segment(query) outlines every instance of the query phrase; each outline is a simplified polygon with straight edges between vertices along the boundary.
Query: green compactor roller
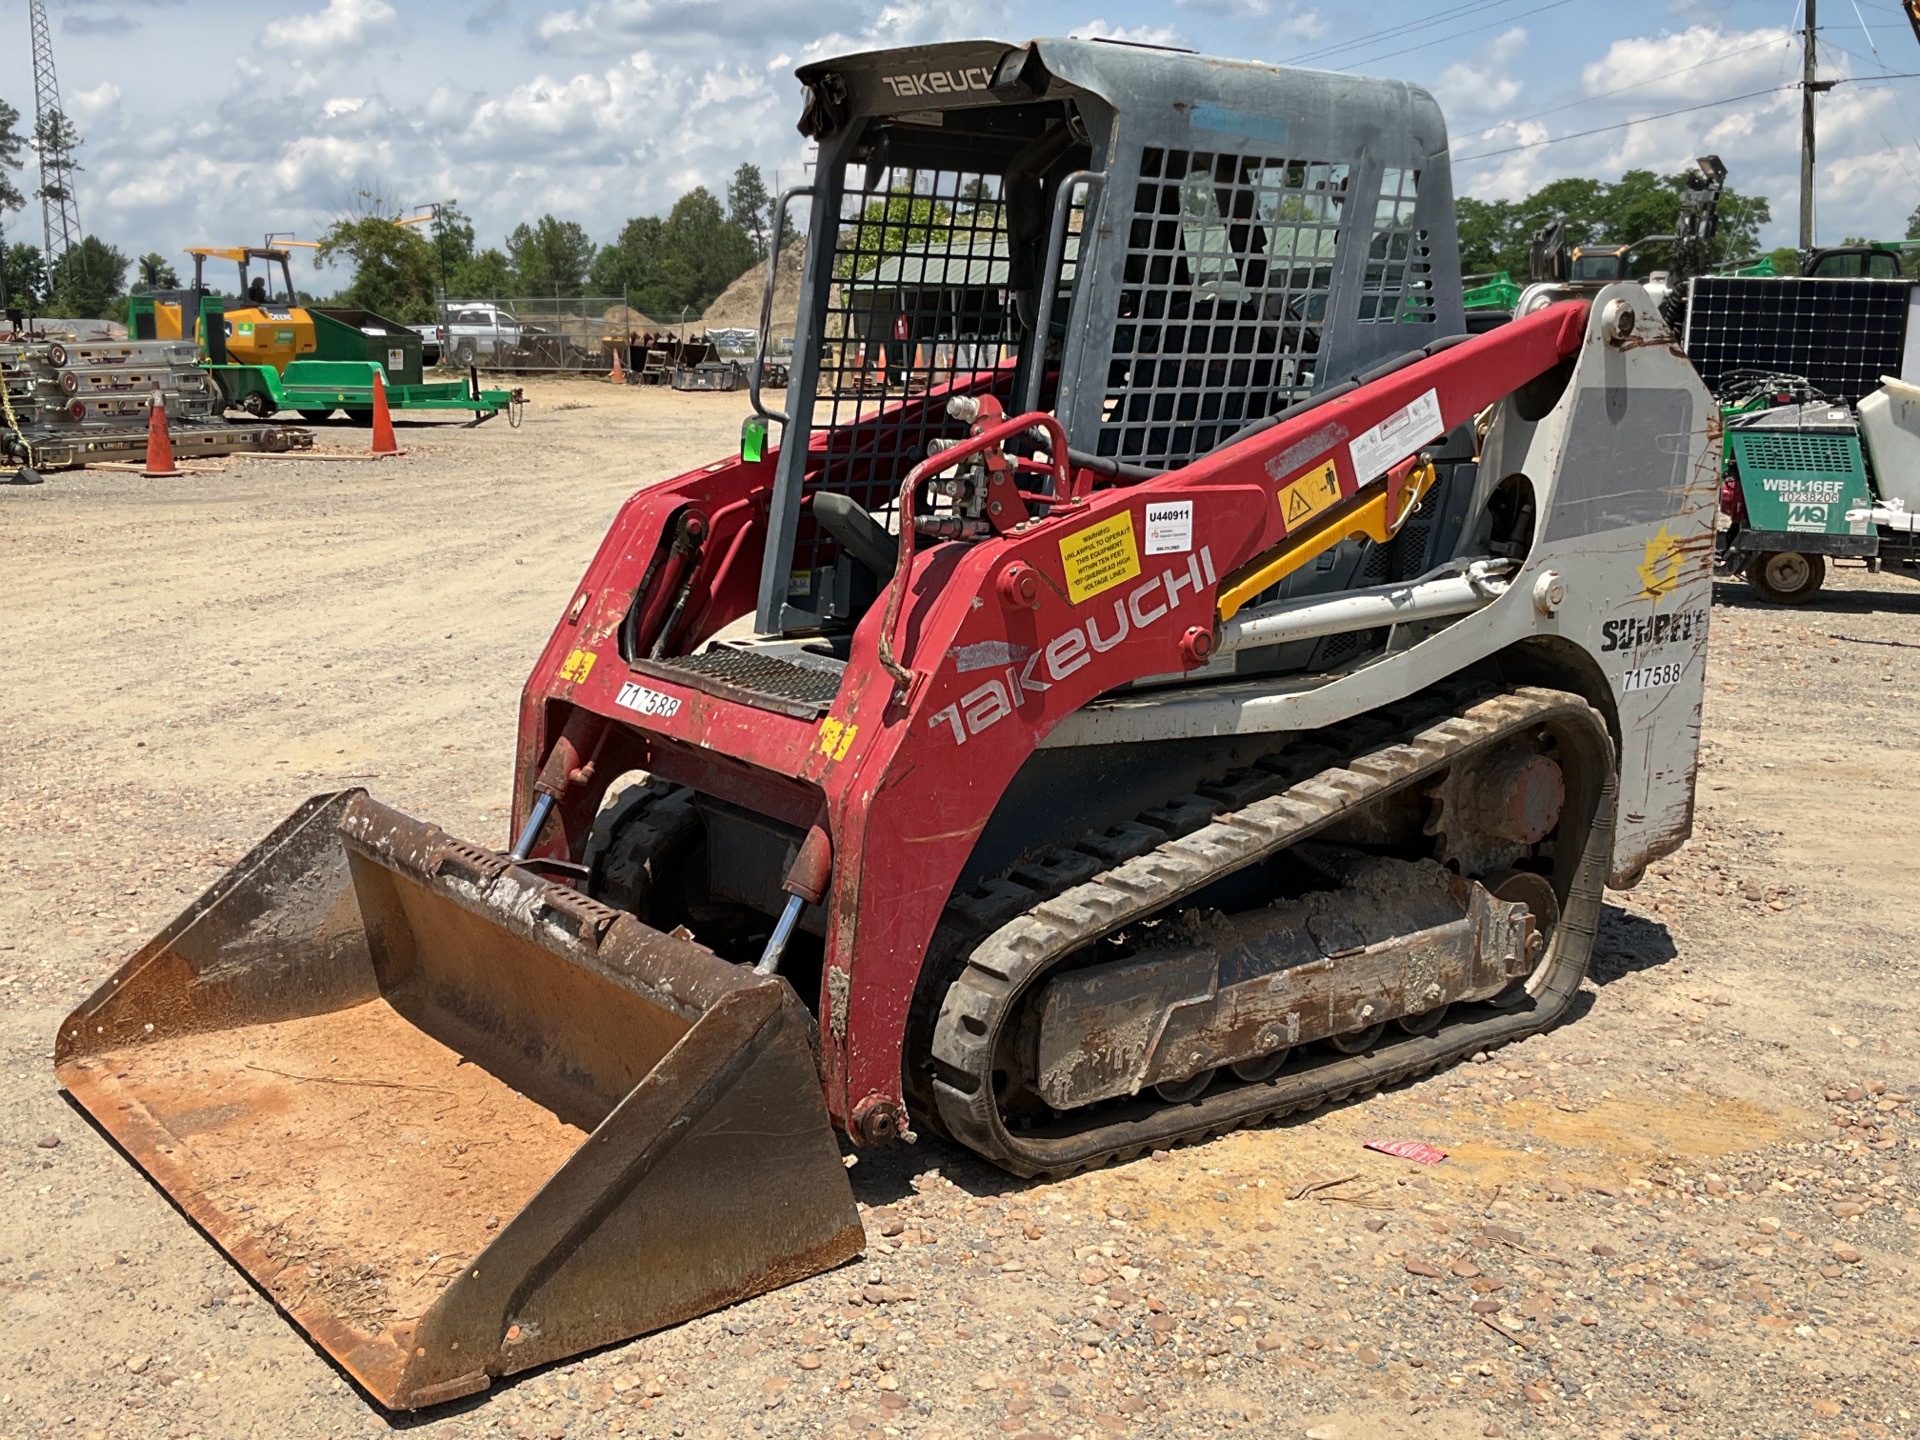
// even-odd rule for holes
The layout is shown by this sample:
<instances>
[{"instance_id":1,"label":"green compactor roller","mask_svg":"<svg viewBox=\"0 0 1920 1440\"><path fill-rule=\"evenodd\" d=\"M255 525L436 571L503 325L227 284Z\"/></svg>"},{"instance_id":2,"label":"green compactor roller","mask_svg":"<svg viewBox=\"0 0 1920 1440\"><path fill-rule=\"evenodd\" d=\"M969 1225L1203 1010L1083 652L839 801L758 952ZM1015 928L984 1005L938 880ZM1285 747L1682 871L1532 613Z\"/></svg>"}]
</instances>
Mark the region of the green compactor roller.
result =
<instances>
[{"instance_id":1,"label":"green compactor roller","mask_svg":"<svg viewBox=\"0 0 1920 1440\"><path fill-rule=\"evenodd\" d=\"M372 419L375 378L383 380L389 405L397 411L469 411L477 423L503 411L515 425L525 398L519 389L482 389L473 370L464 380L429 382L424 380L420 335L404 324L364 309L303 305L292 286L287 251L276 247L193 248L194 274L192 287L129 298L128 334L137 339L196 339L206 366L230 404L261 418L292 409L310 421L324 420L339 410L362 422ZM240 289L232 302L206 284L206 262L211 259L237 265Z\"/></svg>"}]
</instances>

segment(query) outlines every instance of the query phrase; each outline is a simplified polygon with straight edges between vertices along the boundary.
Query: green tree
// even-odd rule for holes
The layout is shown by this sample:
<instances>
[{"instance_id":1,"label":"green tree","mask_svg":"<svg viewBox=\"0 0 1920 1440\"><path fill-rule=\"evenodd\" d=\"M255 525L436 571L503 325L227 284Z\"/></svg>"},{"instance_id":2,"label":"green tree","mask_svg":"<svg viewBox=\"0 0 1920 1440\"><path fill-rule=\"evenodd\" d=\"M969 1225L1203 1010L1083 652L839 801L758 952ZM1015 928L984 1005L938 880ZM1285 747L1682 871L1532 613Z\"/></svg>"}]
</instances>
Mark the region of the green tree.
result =
<instances>
[{"instance_id":1,"label":"green tree","mask_svg":"<svg viewBox=\"0 0 1920 1440\"><path fill-rule=\"evenodd\" d=\"M373 213L338 218L322 238L315 253L315 266L325 268L344 259L355 267L352 282L336 296L341 304L372 311L403 323L423 323L433 320L440 276L433 248L415 227L402 227L384 215ZM363 201L378 202L363 195Z\"/></svg>"},{"instance_id":2,"label":"green tree","mask_svg":"<svg viewBox=\"0 0 1920 1440\"><path fill-rule=\"evenodd\" d=\"M849 254L844 247L840 266L843 276L864 274L876 269L883 259L909 247L927 246L947 240L952 233L953 209L941 202L905 189L896 189L866 205L859 221L859 246Z\"/></svg>"},{"instance_id":3,"label":"green tree","mask_svg":"<svg viewBox=\"0 0 1920 1440\"><path fill-rule=\"evenodd\" d=\"M8 255L4 236L6 211L23 209L26 199L12 177L21 170L27 137L18 131L19 111L4 100L0 100L0 260ZM14 294L8 266L0 263L0 305L18 302L7 299Z\"/></svg>"},{"instance_id":4,"label":"green tree","mask_svg":"<svg viewBox=\"0 0 1920 1440\"><path fill-rule=\"evenodd\" d=\"M548 213L531 226L520 224L507 237L507 249L521 289L529 295L557 295L571 297L581 295L597 249L579 223L560 220Z\"/></svg>"},{"instance_id":5,"label":"green tree","mask_svg":"<svg viewBox=\"0 0 1920 1440\"><path fill-rule=\"evenodd\" d=\"M1456 226L1463 274L1485 274L1502 268L1501 259L1507 236L1514 226L1512 203L1507 201L1483 201L1463 195L1456 200Z\"/></svg>"},{"instance_id":6,"label":"green tree","mask_svg":"<svg viewBox=\"0 0 1920 1440\"><path fill-rule=\"evenodd\" d=\"M125 254L93 235L87 235L72 247L55 263L49 276L51 293L49 308L52 313L71 318L107 318L116 299L124 298L124 274L132 262Z\"/></svg>"},{"instance_id":7,"label":"green tree","mask_svg":"<svg viewBox=\"0 0 1920 1440\"><path fill-rule=\"evenodd\" d=\"M699 314L729 285L756 262L753 243L746 233L724 216L719 200L703 187L698 187L679 198L664 222L658 256L679 294L662 296L661 309L677 315L682 307ZM673 267L684 271L684 280Z\"/></svg>"},{"instance_id":8,"label":"green tree","mask_svg":"<svg viewBox=\"0 0 1920 1440\"><path fill-rule=\"evenodd\" d=\"M132 293L143 294L180 288L181 282L174 266L159 252L149 252L138 259L139 278L134 285Z\"/></svg>"},{"instance_id":9,"label":"green tree","mask_svg":"<svg viewBox=\"0 0 1920 1440\"><path fill-rule=\"evenodd\" d=\"M37 198L56 203L70 202L74 197L71 187L57 178L64 174L81 172L82 167L72 158L83 142L71 120L60 110L54 109L37 119L31 145L39 159L43 175L52 169L53 175L34 192Z\"/></svg>"},{"instance_id":10,"label":"green tree","mask_svg":"<svg viewBox=\"0 0 1920 1440\"><path fill-rule=\"evenodd\" d=\"M626 294L636 307L641 308L638 297L657 277L661 262L660 250L665 223L659 216L632 217L624 224L615 241L599 249L590 270L590 283L597 294Z\"/></svg>"},{"instance_id":11,"label":"green tree","mask_svg":"<svg viewBox=\"0 0 1920 1440\"><path fill-rule=\"evenodd\" d=\"M448 271L449 296L465 298L492 298L509 292L515 287L512 266L506 254L498 248L490 247L476 253Z\"/></svg>"},{"instance_id":12,"label":"green tree","mask_svg":"<svg viewBox=\"0 0 1920 1440\"><path fill-rule=\"evenodd\" d=\"M451 277L456 268L474 259L476 236L471 220L458 207L457 202L449 201L437 207L430 229L431 243L439 263Z\"/></svg>"},{"instance_id":13,"label":"green tree","mask_svg":"<svg viewBox=\"0 0 1920 1440\"><path fill-rule=\"evenodd\" d=\"M1911 240L1920 240L1920 205L1916 205L1907 222L1904 238ZM1920 278L1920 252L1909 252L1905 259L1905 267L1907 275Z\"/></svg>"},{"instance_id":14,"label":"green tree","mask_svg":"<svg viewBox=\"0 0 1920 1440\"><path fill-rule=\"evenodd\" d=\"M1463 273L1485 273L1504 269L1521 281L1527 279L1532 235L1556 217L1564 217L1569 243L1617 244L1650 241L1672 234L1688 179L1685 172L1660 177L1650 170L1632 170L1613 183L1579 176L1557 179L1518 201L1482 201L1463 196L1455 203ZM1729 187L1721 195L1714 252L1715 264L1755 255L1760 229L1772 219L1767 197L1743 195ZM1669 246L1649 242L1635 257L1636 269L1643 271L1666 266Z\"/></svg>"},{"instance_id":15,"label":"green tree","mask_svg":"<svg viewBox=\"0 0 1920 1440\"><path fill-rule=\"evenodd\" d=\"M744 162L737 169L727 187L727 218L751 240L755 258L766 259L770 243L772 199L767 190L759 166Z\"/></svg>"},{"instance_id":16,"label":"green tree","mask_svg":"<svg viewBox=\"0 0 1920 1440\"><path fill-rule=\"evenodd\" d=\"M9 305L28 310L39 310L47 295L47 287L44 257L39 247L25 243L14 243L6 247L4 254L5 289Z\"/></svg>"}]
</instances>

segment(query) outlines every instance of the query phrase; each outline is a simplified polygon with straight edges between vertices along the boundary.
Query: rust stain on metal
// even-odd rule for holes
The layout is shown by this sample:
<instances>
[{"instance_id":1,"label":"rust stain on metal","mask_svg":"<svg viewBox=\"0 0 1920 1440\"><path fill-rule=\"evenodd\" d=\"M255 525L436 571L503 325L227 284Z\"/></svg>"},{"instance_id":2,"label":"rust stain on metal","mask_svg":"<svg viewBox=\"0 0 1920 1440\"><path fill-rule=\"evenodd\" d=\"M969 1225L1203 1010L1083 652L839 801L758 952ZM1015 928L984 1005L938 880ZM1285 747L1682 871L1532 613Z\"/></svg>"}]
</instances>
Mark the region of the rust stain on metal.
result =
<instances>
[{"instance_id":1,"label":"rust stain on metal","mask_svg":"<svg viewBox=\"0 0 1920 1440\"><path fill-rule=\"evenodd\" d=\"M756 976L353 792L308 802L62 1024L55 1053L58 1079L184 1210L383 1406L414 1409L486 1388L491 1378L670 1324L853 1258L864 1239L823 1102L810 1020L785 983ZM780 1203L767 1203L768 1177L779 1177Z\"/></svg>"}]
</instances>

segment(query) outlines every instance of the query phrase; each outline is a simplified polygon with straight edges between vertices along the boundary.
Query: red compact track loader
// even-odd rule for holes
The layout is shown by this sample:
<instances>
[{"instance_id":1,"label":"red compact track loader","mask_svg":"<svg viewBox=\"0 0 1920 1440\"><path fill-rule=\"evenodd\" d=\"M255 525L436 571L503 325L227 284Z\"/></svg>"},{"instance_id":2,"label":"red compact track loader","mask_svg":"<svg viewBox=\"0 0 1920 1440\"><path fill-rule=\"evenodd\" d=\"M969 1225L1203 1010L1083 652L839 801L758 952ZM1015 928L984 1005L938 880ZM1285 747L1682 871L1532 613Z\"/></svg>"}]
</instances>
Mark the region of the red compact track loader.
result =
<instances>
[{"instance_id":1,"label":"red compact track loader","mask_svg":"<svg viewBox=\"0 0 1920 1440\"><path fill-rule=\"evenodd\" d=\"M467 844L352 791L312 799L70 1016L56 1040L59 1081L168 1193L385 1406L418 1407L484 1388L496 1376L670 1323L850 1259L864 1244L841 1151L934 1131L1022 1176L1055 1176L1370 1091L1553 1025L1583 980L1606 884L1625 886L1690 833L1717 484L1710 402L1649 297L1630 283L1556 296L1489 334L1466 338L1443 119L1417 87L1080 40L950 43L820 62L800 71L816 183L778 201L809 210L804 299L783 412L755 390L742 455L636 491L572 594L523 694L510 850Z\"/></svg>"}]
</instances>

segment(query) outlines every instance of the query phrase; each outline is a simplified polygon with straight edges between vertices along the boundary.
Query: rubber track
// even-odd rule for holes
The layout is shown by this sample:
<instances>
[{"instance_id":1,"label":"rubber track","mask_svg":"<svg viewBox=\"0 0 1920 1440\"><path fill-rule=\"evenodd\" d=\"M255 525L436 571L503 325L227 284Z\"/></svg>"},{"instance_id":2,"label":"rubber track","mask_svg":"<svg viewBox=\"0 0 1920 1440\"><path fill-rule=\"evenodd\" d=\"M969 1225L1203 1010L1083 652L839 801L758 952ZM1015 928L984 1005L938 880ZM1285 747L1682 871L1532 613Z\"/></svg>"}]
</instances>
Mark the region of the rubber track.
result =
<instances>
[{"instance_id":1,"label":"rubber track","mask_svg":"<svg viewBox=\"0 0 1920 1440\"><path fill-rule=\"evenodd\" d=\"M1512 1042L1552 1025L1584 978L1612 847L1617 765L1603 720L1584 699L1555 689L1436 689L1304 738L1261 763L1145 813L1140 821L1041 855L1003 880L950 904L941 929L977 938L984 915L996 912L1005 922L972 946L965 966L946 990L930 1040L933 1064L927 1090L945 1134L1016 1174L1058 1176L1339 1101L1455 1062L1476 1051ZM1359 1057L1333 1056L1258 1083L1233 1082L1225 1075L1196 1101L1170 1105L1144 1096L1072 1112L1044 1131L1013 1133L1002 1123L991 1075L999 1037L1022 997L1057 961L1311 835L1355 809L1432 775L1470 753L1550 722L1590 768L1591 817L1550 951L1529 982L1532 1003L1503 1010L1480 1006L1428 1036L1396 1034ZM953 950L937 935L930 958Z\"/></svg>"}]
</instances>

